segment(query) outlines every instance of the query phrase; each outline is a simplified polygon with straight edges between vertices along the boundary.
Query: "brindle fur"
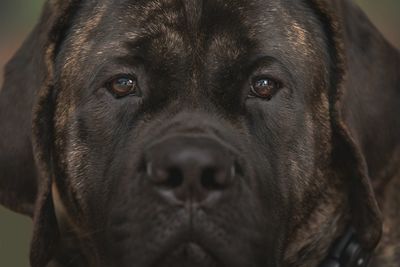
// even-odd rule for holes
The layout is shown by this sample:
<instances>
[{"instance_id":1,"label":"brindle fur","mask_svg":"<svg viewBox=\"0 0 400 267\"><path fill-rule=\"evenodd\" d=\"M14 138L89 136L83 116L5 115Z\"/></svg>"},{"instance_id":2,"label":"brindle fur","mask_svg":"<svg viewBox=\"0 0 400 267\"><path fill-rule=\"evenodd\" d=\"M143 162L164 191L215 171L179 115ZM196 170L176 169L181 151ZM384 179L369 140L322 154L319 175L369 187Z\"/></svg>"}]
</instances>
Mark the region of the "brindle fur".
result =
<instances>
[{"instance_id":1,"label":"brindle fur","mask_svg":"<svg viewBox=\"0 0 400 267\"><path fill-rule=\"evenodd\" d=\"M225 266L317 266L326 257L333 242L352 225L365 250L375 250L371 266L397 266L400 262L399 206L400 202L400 54L380 34L357 7L348 0L276 0L266 1L178 0L120 1L48 0L39 24L6 68L5 81L0 97L0 202L11 209L33 217L34 227L31 255L31 266L170 266L152 261L169 250L162 237L172 234L170 246L177 246L184 238L186 213L169 207L153 198L140 170L141 153L149 143L165 135L179 133L207 135L234 146L238 152L237 157L243 167L236 199L193 215L204 236L219 236L215 238L194 237L208 245ZM288 86L269 102L254 100L242 101L251 61L260 56L275 56L284 67L278 67ZM97 83L122 65L136 71L148 96L142 101L114 99Z\"/></svg>"}]
</instances>

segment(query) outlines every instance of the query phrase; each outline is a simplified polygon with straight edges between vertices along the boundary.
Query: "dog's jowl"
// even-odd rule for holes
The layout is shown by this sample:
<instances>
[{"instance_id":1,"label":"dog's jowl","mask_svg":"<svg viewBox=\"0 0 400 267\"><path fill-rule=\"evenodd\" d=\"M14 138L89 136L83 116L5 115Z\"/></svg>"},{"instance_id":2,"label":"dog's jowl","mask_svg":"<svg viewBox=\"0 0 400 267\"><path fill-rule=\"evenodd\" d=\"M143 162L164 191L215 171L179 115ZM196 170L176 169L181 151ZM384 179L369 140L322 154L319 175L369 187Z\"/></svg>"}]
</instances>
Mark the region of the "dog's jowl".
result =
<instances>
[{"instance_id":1,"label":"dog's jowl","mask_svg":"<svg viewBox=\"0 0 400 267\"><path fill-rule=\"evenodd\" d=\"M46 4L40 22L7 67L4 85L0 95L0 202L8 208L33 217L34 229L30 258L32 266L157 267L177 266L190 267L326 267L399 266L400 262L400 114L400 53L383 38L357 6L347 0L189 0L116 0L49 0Z\"/></svg>"}]
</instances>

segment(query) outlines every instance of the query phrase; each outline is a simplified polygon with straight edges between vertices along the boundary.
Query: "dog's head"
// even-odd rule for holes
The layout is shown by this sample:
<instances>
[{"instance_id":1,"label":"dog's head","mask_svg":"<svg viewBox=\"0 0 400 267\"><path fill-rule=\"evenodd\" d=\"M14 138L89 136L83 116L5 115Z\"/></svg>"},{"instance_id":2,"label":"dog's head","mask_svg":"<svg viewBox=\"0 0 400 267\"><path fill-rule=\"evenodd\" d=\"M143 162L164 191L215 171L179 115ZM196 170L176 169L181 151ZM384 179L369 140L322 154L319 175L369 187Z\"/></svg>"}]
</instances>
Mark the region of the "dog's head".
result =
<instances>
[{"instance_id":1,"label":"dog's head","mask_svg":"<svg viewBox=\"0 0 400 267\"><path fill-rule=\"evenodd\" d=\"M316 266L322 261L334 241L349 228L354 228L362 246L371 251L380 239L381 221L370 180L378 178L396 147L396 137L400 134L399 111L399 55L383 39L357 8L347 1L179 1L169 0L147 1L53 1L47 2L40 23L7 68L5 84L0 96L0 202L13 209L34 217L35 229L31 257L32 266L43 266L52 260L86 266Z\"/></svg>"}]
</instances>

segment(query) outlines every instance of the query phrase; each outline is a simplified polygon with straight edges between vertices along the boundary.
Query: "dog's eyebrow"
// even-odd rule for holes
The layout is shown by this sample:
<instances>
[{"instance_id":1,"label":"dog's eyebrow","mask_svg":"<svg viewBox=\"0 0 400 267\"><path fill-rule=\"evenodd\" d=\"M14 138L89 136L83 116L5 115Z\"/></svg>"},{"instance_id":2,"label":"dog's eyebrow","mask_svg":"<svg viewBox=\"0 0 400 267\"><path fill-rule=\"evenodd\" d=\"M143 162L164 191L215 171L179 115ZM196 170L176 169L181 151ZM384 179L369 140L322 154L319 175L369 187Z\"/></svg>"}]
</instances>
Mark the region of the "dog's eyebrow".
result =
<instances>
[{"instance_id":1,"label":"dog's eyebrow","mask_svg":"<svg viewBox=\"0 0 400 267\"><path fill-rule=\"evenodd\" d=\"M148 36L137 34L134 38L130 38L128 42L127 40L124 45L125 48L131 53L133 53L140 54L143 50L148 44L150 42L151 38Z\"/></svg>"},{"instance_id":2,"label":"dog's eyebrow","mask_svg":"<svg viewBox=\"0 0 400 267\"><path fill-rule=\"evenodd\" d=\"M249 59L249 68L252 70L260 69L264 67L268 67L277 66L282 69L286 72L290 74L290 71L284 63L275 57L267 55L255 55Z\"/></svg>"},{"instance_id":3,"label":"dog's eyebrow","mask_svg":"<svg viewBox=\"0 0 400 267\"><path fill-rule=\"evenodd\" d=\"M278 64L283 65L283 64L280 60L273 56L261 54L255 54L249 58L249 63L250 61L252 66L261 65L265 65Z\"/></svg>"},{"instance_id":4,"label":"dog's eyebrow","mask_svg":"<svg viewBox=\"0 0 400 267\"><path fill-rule=\"evenodd\" d=\"M295 79L292 72L287 66L288 65L282 62L282 61L275 57L267 55L256 55L250 59L249 68L248 67L249 72L253 73L258 71L262 71L265 67L266 68L270 71L274 72L278 74L280 73L286 77L287 77L286 83L288 82L292 85L296 84L295 83Z\"/></svg>"}]
</instances>

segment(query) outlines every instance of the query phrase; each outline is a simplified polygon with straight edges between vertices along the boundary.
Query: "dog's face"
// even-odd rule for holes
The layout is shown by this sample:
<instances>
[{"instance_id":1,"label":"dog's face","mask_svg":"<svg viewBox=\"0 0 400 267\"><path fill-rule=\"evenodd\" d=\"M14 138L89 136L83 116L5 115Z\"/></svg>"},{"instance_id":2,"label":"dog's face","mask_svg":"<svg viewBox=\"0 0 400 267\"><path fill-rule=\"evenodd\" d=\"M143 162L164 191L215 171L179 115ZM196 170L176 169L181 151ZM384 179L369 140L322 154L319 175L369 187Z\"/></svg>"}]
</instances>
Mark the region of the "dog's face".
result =
<instances>
[{"instance_id":1,"label":"dog's face","mask_svg":"<svg viewBox=\"0 0 400 267\"><path fill-rule=\"evenodd\" d=\"M56 184L71 222L79 222L80 231L95 233L90 238L101 262L123 266L201 266L274 266L298 252L286 253L288 245L309 222L303 216L318 216L319 228L301 234L307 241L298 248L307 250L309 245L320 246L321 230L332 226L343 214L333 214L344 198L339 194L322 212L317 210L337 188L326 190L329 179L330 135L328 97L330 66L325 35L313 9L306 4L287 1L211 1L204 4L176 1L118 3L89 5L80 10L56 59L56 100L55 125ZM328 242L321 250L327 250Z\"/></svg>"},{"instance_id":2,"label":"dog's face","mask_svg":"<svg viewBox=\"0 0 400 267\"><path fill-rule=\"evenodd\" d=\"M323 260L332 244L349 225L361 226L357 230L366 247L373 247L379 237L379 221L375 202L356 146L339 118L337 88L342 82L344 54L333 19L326 15L330 5L317 1L161 1L69 1L48 6L48 14L60 13L43 42L43 57L40 62L48 72L43 79L35 78L40 90L34 111L34 151L40 183L34 212L36 227L32 260L38 266L45 261L72 262L76 266L316 266ZM47 247L56 248L51 256L36 251ZM52 22L44 19L39 29ZM371 220L370 228L363 227Z\"/></svg>"}]
</instances>

